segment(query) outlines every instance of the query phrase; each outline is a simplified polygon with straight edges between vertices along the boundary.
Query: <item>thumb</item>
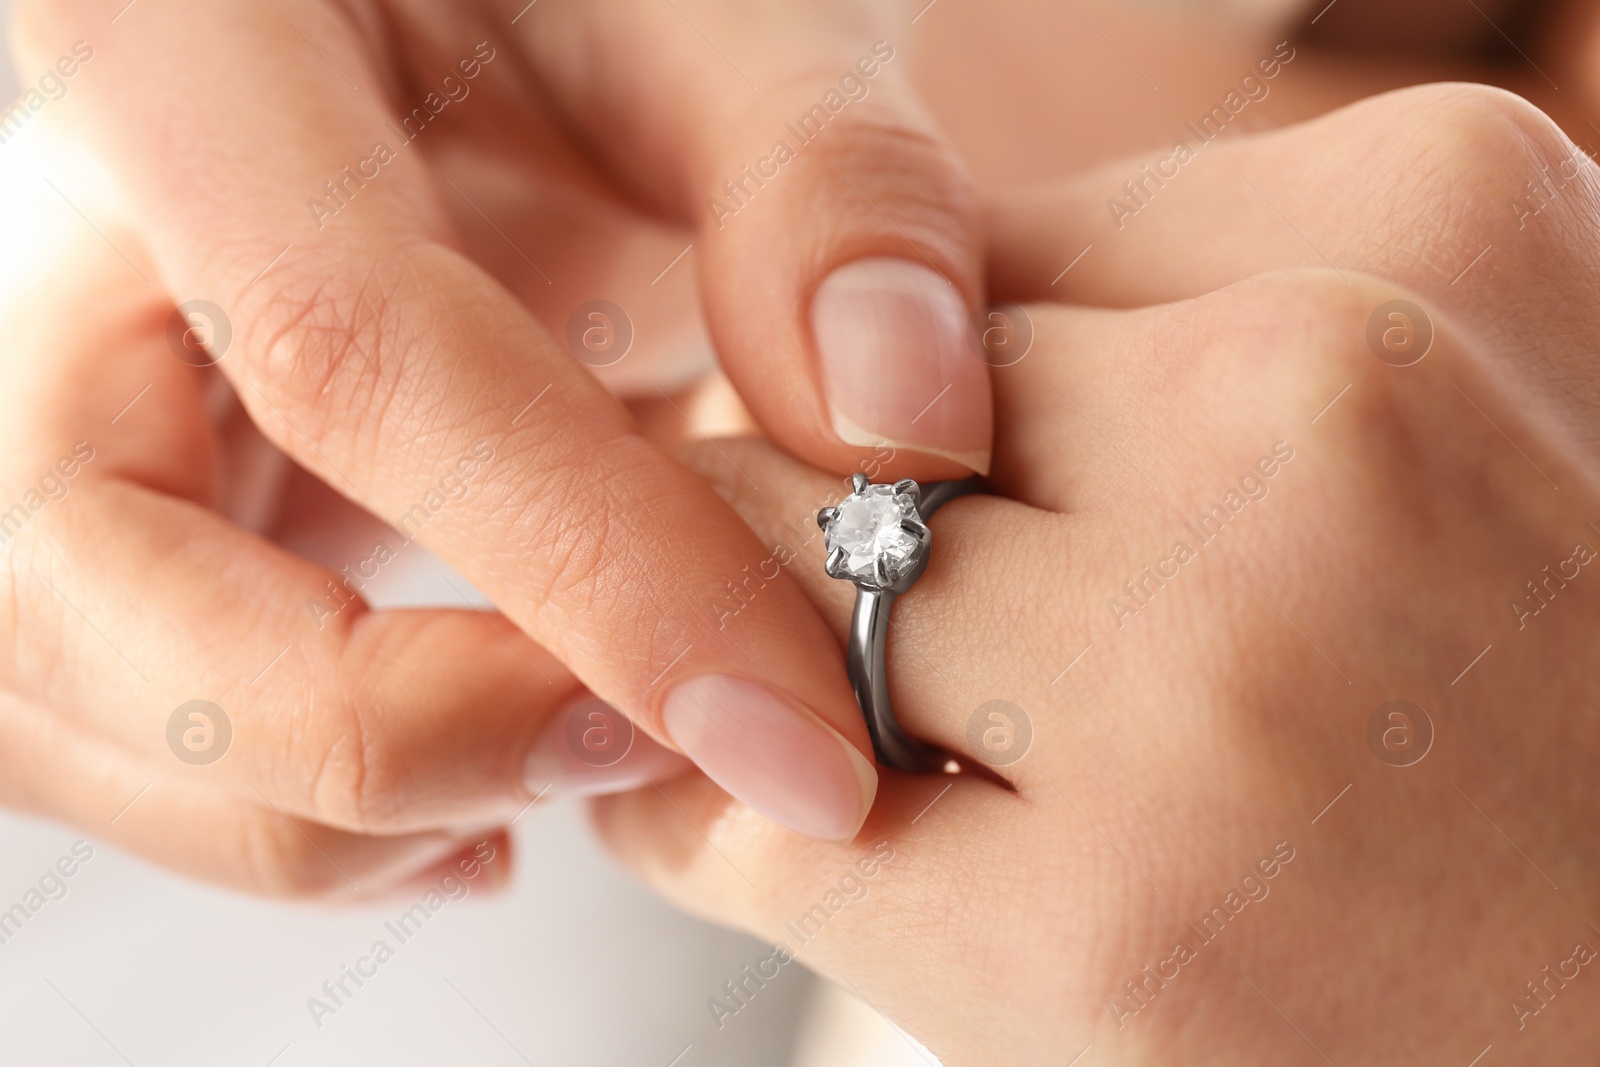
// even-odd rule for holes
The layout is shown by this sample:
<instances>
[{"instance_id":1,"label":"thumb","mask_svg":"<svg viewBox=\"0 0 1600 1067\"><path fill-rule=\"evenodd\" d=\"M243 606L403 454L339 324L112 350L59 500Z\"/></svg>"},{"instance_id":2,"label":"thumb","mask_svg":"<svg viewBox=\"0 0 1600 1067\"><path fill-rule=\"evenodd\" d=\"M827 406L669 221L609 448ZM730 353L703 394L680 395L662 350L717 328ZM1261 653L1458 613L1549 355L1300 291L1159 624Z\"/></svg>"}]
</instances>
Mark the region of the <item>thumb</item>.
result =
<instances>
[{"instance_id":1,"label":"thumb","mask_svg":"<svg viewBox=\"0 0 1600 1067\"><path fill-rule=\"evenodd\" d=\"M893 461L897 474L944 478L988 467L993 427L989 380L967 323L983 291L976 199L967 173L924 109L911 83L908 13L862 2L763 5L684 1L607 17L590 12L538 42L556 70L557 92L625 178L698 226L694 245L708 324L727 373L770 435L792 452L825 469ZM571 47L576 33L588 47Z\"/></svg>"}]
</instances>

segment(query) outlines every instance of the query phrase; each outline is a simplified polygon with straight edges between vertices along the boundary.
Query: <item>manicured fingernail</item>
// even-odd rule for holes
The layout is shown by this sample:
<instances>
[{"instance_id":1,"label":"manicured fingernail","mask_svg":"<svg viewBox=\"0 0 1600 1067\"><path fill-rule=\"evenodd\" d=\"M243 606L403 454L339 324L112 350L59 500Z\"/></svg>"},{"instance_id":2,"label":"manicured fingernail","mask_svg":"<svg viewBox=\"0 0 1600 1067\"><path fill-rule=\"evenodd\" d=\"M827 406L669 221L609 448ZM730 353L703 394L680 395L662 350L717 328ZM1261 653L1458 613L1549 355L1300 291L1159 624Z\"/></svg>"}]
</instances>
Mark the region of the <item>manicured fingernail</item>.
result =
<instances>
[{"instance_id":1,"label":"manicured fingernail","mask_svg":"<svg viewBox=\"0 0 1600 1067\"><path fill-rule=\"evenodd\" d=\"M771 820L804 834L828 840L848 840L856 834L869 811L879 781L874 767L853 745L809 710L755 681L728 676L696 675L677 683L668 693L662 706L664 725L672 740L720 787Z\"/></svg>"},{"instance_id":2,"label":"manicured fingernail","mask_svg":"<svg viewBox=\"0 0 1600 1067\"><path fill-rule=\"evenodd\" d=\"M540 731L524 764L524 784L531 796L547 799L621 792L675 777L692 769L692 764L682 756L667 749L639 730L615 706L587 695L559 713Z\"/></svg>"},{"instance_id":3,"label":"manicured fingernail","mask_svg":"<svg viewBox=\"0 0 1600 1067\"><path fill-rule=\"evenodd\" d=\"M930 268L899 259L873 257L842 266L825 279L813 299L811 315L834 432L847 443L874 447L888 444L952 458L976 470L987 473L992 437L992 404L986 366L967 343L967 308L954 286Z\"/></svg>"}]
</instances>

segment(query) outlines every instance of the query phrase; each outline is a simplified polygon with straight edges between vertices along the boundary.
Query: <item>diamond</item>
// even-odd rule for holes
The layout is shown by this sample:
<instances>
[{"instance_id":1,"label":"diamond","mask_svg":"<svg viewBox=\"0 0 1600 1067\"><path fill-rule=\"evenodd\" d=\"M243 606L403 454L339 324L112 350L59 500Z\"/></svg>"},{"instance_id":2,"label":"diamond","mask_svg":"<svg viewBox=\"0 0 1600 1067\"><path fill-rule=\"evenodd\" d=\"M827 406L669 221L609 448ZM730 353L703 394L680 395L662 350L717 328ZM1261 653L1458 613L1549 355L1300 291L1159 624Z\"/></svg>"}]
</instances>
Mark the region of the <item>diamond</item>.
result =
<instances>
[{"instance_id":1,"label":"diamond","mask_svg":"<svg viewBox=\"0 0 1600 1067\"><path fill-rule=\"evenodd\" d=\"M828 553L843 549L845 556L839 567L840 577L848 577L872 586L891 585L909 572L916 563L920 542L904 523L920 521L914 497L887 484L868 486L846 498L837 508L837 514L825 530L825 543Z\"/></svg>"}]
</instances>

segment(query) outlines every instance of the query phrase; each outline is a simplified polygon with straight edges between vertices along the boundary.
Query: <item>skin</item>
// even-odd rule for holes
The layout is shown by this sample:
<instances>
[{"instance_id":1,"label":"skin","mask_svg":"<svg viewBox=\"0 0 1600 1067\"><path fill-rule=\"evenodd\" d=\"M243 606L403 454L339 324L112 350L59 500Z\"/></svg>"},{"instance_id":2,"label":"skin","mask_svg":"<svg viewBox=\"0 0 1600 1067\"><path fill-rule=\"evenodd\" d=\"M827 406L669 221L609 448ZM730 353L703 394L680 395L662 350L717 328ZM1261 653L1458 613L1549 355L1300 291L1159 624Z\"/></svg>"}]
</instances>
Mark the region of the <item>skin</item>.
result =
<instances>
[{"instance_id":1,"label":"skin","mask_svg":"<svg viewBox=\"0 0 1600 1067\"><path fill-rule=\"evenodd\" d=\"M263 698L247 684L285 644L316 640L300 618L255 619L248 606L286 591L244 576L217 609L248 644L184 668L257 706L277 768L258 787L284 811L360 832L503 822L541 794L542 775L524 769L536 734L566 700L586 690L629 715L656 750L658 771L681 767L665 715L675 689L692 679L734 679L743 697L698 707L708 749L757 694L791 730L747 731L755 755L806 734L794 765L835 786L812 830L847 837L864 818L874 785L868 741L826 626L795 588L780 585L725 628L707 602L765 552L728 507L653 441L567 346L568 319L599 292L636 310L645 374L613 383L667 397L704 368L708 332L748 403L789 448L831 466L869 462L878 449L842 442L828 418L810 305L836 269L889 260L928 274L954 308L955 360L929 369L953 398L922 425L960 438L895 448L903 471L930 477L964 473L940 448L986 463L991 408L982 364L964 349L962 319L981 291L977 207L963 169L926 118L903 65L883 64L866 99L856 102L728 227L706 208L724 178L767 149L785 121L824 97L888 31L886 8L867 3L578 6L485 3L447 10L433 3L143 3L108 25L121 4L19 2L15 9L19 71L52 70L79 40L95 50L37 122L44 166L65 198L110 234L153 296L140 330L164 317L156 304L203 298L223 308L233 340L207 349L253 423L276 449L365 512L396 523L476 446L495 455L462 501L433 515L418 537L505 612L450 642L405 641L420 673L443 679L468 669L461 648L502 645L471 690L504 693L504 713L483 717L438 694L345 708L303 738L275 698L305 717L307 694L362 693L310 662L299 695ZM411 767L469 743L434 745L442 730L481 734L487 773L416 776ZM406 147L392 131L449 85L472 89ZM746 771L746 796L793 824L812 798L774 793ZM180 427L193 424L193 382L144 398ZM330 215L307 208L349 164L368 176ZM146 726L170 712L176 689L136 687ZM178 494L212 503L205 465L179 478ZM720 63L698 25L747 60L742 71ZM304 570L290 601L302 604L329 576ZM552 673L525 655L519 632L562 664ZM31 584L23 608L53 614L48 588ZM401 145L372 177L375 137ZM697 269L704 318L671 310L691 304ZM666 269L693 239L699 252L674 275ZM725 783L751 762L724 753ZM68 701L104 706L87 686ZM51 705L57 698L42 685L24 691Z\"/></svg>"},{"instance_id":2,"label":"skin","mask_svg":"<svg viewBox=\"0 0 1600 1067\"><path fill-rule=\"evenodd\" d=\"M1012 501L961 500L935 519L936 564L896 614L894 677L901 716L919 734L963 752L972 711L993 698L1016 702L1035 727L1029 753L996 771L1013 789L968 776L943 785L889 775L857 844L823 845L773 827L699 776L602 804L599 824L623 856L684 905L776 939L882 839L896 854L800 957L858 989L950 1061L1067 1062L1088 1043L1111 1062L1321 1061L1413 1062L1426 1049L1543 1063L1592 1045L1581 976L1519 1030L1509 1005L1523 981L1569 957L1592 911L1590 684L1580 672L1596 605L1581 572L1521 630L1510 604L1595 521L1589 354L1593 169L1528 219L1510 206L1522 183L1573 155L1552 125L1522 104L1480 90L1437 89L1385 98L1319 123L1212 147L1124 230L1106 220L1104 199L1145 157L1006 199L989 218L993 294L1029 304L1037 338L1022 363L996 370L996 480ZM264 892L297 895L372 891L449 861L527 801L513 758L579 683L515 627L535 629L525 602L506 615L345 611L328 630L304 635L304 604L332 575L278 546L303 544L289 509L262 502L244 419L206 406L218 374L175 364L162 335L171 297L142 285L112 249L79 227L47 234L31 287L7 290L7 486L21 493L92 430L97 456L8 549L5 804L77 822L186 873ZM754 442L684 455L752 527L751 559L806 525L857 453L800 450L830 474ZM1118 626L1106 604L1281 439L1296 455L1171 584ZM1107 1001L1152 964L1282 842L1294 853L1225 935L1120 1027ZM152 225L163 208L148 176L90 211L145 273L186 278L195 223ZM174 767L162 733L172 707L200 692L221 694L239 726L236 754L211 768ZM821 578L813 549L759 602L790 632L815 615L820 649L837 649L850 592ZM1422 304L1437 333L1426 359L1404 371L1377 361L1364 339L1373 308L1397 296ZM355 469L408 430L379 424L317 435L334 464L391 495L362 499L386 514L416 494L382 463ZM1366 746L1371 713L1395 696L1424 706L1437 736L1420 764L1393 768ZM539 302L517 288L513 259L482 233L460 238L502 287L473 312ZM470 571L492 540L476 511L436 530L439 549ZM404 183L358 236L379 241L397 203L448 229L467 209L431 210L425 184ZM298 180L272 158L204 177L247 192ZM241 380L246 405L274 441L339 483ZM358 514L324 493L289 501L342 526ZM300 638L261 696L250 681L283 644L286 626ZM1063 252L1089 244L1097 255L1053 286ZM1398 1014L1390 986L1427 993ZM398 461L436 476L435 456Z\"/></svg>"},{"instance_id":3,"label":"skin","mask_svg":"<svg viewBox=\"0 0 1600 1067\"><path fill-rule=\"evenodd\" d=\"M240 411L215 402L220 375L173 360L165 335L168 302L140 282L110 245L58 216L34 233L43 239L29 283L7 287L3 303L8 336L3 424L7 501L24 505L25 525L8 528L0 588L6 620L0 710L8 742L0 788L7 806L70 821L186 874L270 895L337 897L381 891L494 833L494 822L472 828L485 803L497 806L511 770L493 734L522 740L576 685L556 662L498 618L467 611L373 612L356 602L317 625L307 610L340 575L244 528L263 514L242 490L258 482L260 446ZM234 742L209 766L179 762L167 745L167 722L179 705L201 696L224 708ZM391 732L412 755L391 787L384 745L367 752L360 740ZM434 808L420 819L390 802L431 794ZM282 540L306 545L306 523L272 521ZM480 783L474 797L455 784L464 771ZM485 723L483 735L457 728L466 715ZM27 515L29 491L41 494L42 507Z\"/></svg>"},{"instance_id":4,"label":"skin","mask_svg":"<svg viewBox=\"0 0 1600 1067\"><path fill-rule=\"evenodd\" d=\"M1506 191L1575 153L1553 123L1517 98L1481 87L1443 86L1394 93L1285 131L1210 147L1122 233L1095 211L1107 178L1094 173L995 209L993 276L1000 292L1027 302L1035 342L1020 363L996 369L998 498L957 500L932 519L936 553L922 583L898 605L889 669L900 717L911 731L974 760L969 723L989 700L1011 701L1032 726L1032 747L989 779L886 776L873 816L854 845L822 845L766 828L699 777L597 803L604 837L674 901L785 945L903 1025L948 1064L1068 1062L1088 1045L1101 1063L1468 1063L1491 1043L1496 1063L1569 1062L1600 1037L1585 965L1564 961L1599 948L1592 750L1600 735L1590 661L1600 588L1575 561L1535 599L1526 585L1600 545L1593 348L1600 174L1584 160L1566 190L1519 232ZM763 537L775 543L840 486L838 479L752 441L729 453L763 490L701 466ZM1380 360L1366 338L1375 309L1395 298L1414 302L1434 332L1422 361ZM1268 457L1294 451L1206 544L1187 527ZM852 591L823 577L814 543L789 571L844 635ZM803 942L794 924L849 874L858 892ZM1093 242L1101 258L1052 289L1060 250ZM1423 708L1433 736L1416 761L1423 720L1379 711L1396 698ZM1170 577L1136 602L1123 587L1161 565ZM1191 928L1220 906L1225 922L1208 944ZM1137 1001L1127 993L1147 965L1167 970ZM894 857L866 878L851 866L887 847ZM1197 552L1189 563L1159 565L1179 540ZM1196 951L1187 964L1166 963L1180 939ZM1557 972L1541 1001L1522 985ZM1278 212L1242 183L1262 181ZM1495 250L1456 278L1479 248Z\"/></svg>"},{"instance_id":5,"label":"skin","mask_svg":"<svg viewBox=\"0 0 1600 1067\"><path fill-rule=\"evenodd\" d=\"M727 69L704 64L703 39L628 8L599 23L532 11L462 104L318 231L305 215L304 198L440 70L473 50L478 24L442 24L428 4L295 8L331 65L275 10L168 2L131 13L36 123L70 154L49 169L129 263L88 237L54 195L7 200L26 232L28 286L8 289L12 364L13 489L20 495L81 439L98 451L72 488L75 502L132 491L142 507L47 508L8 552L18 653L2 680L15 699L61 731L14 780L37 779L16 802L98 826L153 780L149 799L181 780L209 825L239 808L261 834L161 833L126 843L186 871L268 893L369 893L504 824L553 782L527 770L588 687L640 721L638 750L608 778L566 757L559 792L622 788L683 769L658 713L664 689L711 666L779 680L860 751L868 751L834 638L792 582L780 581L724 628L705 609L709 591L770 556L713 494L664 455L657 444L753 423L806 459L838 471L867 462L879 477L960 473L911 449L843 449L823 431L803 299L823 273L850 257L919 251L974 300L980 270L964 173L917 102L920 89L991 187L1066 143L1081 161L1167 134L1170 123L1127 96L1119 125L1072 125L1104 111L1067 108L1060 92L1037 98L1068 137L1041 140L1014 129L1001 155L973 139L975 108L993 128L1029 112L985 96L1004 74L953 62L980 29L959 4L927 18L921 66L885 64L871 92L724 231L703 222L703 184L836 78L877 33L901 39L892 12L876 8L695 7L691 15L769 88L747 112ZM372 517L404 513L477 443L492 442L497 459L420 536L506 612L368 613L356 592L329 622L305 611L388 531ZM639 322L638 353L598 375L617 393L648 392L627 414L557 347L573 305L598 291L616 292ZM209 371L174 365L161 334L175 293L221 297L236 328L229 355ZM164 734L175 707L200 695L228 709L240 755L210 768L173 767ZM19 69L50 66L78 34L102 43L99 5L17 4ZM1280 80L1267 107L1306 112L1372 86L1348 66L1324 63ZM1194 67L1169 98L1202 104L1264 36L1241 35L1211 67ZM616 535L603 556L586 550L583 518L649 512L649 536ZM1074 53L1049 69L1105 77L1106 50L1077 32L1041 27ZM279 814L376 856L360 878L326 840L312 850ZM702 365L708 330L743 401L722 384L678 392ZM89 808L77 778L132 757ZM256 566L195 568L183 554L198 543ZM128 602L155 603L161 626L113 625ZM868 213L836 177L845 160L880 208ZM1139 26L1167 67L1183 33ZM547 418L516 431L518 413L549 384ZM698 270L655 275L692 238ZM628 57L605 82L576 59ZM75 538L49 538L52 525L75 513ZM217 840L268 840L231 856ZM550 283L516 249L539 249ZM1039 260L1082 244L1066 233ZM286 242L297 251L258 279ZM390 681L377 663L413 664ZM245 123L259 138L219 137ZM103 352L130 353L108 373ZM1095 218L1106 190L1080 207ZM484 5L478 22L511 13Z\"/></svg>"}]
</instances>

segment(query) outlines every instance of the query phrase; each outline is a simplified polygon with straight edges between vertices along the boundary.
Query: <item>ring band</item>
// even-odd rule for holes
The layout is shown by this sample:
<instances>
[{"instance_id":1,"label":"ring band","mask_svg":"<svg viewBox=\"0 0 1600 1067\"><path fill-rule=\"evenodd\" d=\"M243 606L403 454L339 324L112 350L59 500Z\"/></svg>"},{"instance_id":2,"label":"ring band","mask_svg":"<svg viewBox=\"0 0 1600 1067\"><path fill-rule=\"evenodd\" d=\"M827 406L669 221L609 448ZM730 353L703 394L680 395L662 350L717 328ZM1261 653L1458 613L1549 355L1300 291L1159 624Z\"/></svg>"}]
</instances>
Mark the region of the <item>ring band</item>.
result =
<instances>
[{"instance_id":1,"label":"ring band","mask_svg":"<svg viewBox=\"0 0 1600 1067\"><path fill-rule=\"evenodd\" d=\"M855 583L857 593L847 654L848 673L880 763L914 774L941 770L949 758L943 751L908 737L897 722L890 699L886 665L889 622L894 601L912 587L926 568L933 539L925 521L946 502L981 489L981 477L920 485L909 478L890 484L872 484L864 474L852 474L852 494L838 505L820 510L817 517L828 553L825 569L830 577Z\"/></svg>"}]
</instances>

